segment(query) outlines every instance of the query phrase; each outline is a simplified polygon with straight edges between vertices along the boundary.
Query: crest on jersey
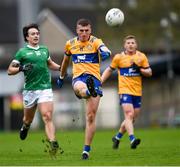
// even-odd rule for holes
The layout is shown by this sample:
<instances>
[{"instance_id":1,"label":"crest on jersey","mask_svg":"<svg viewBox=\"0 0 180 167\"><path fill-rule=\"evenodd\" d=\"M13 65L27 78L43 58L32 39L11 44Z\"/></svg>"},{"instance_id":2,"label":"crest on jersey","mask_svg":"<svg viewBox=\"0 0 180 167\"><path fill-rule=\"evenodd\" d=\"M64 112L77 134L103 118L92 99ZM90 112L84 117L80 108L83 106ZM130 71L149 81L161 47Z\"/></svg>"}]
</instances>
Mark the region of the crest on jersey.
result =
<instances>
[{"instance_id":1,"label":"crest on jersey","mask_svg":"<svg viewBox=\"0 0 180 167\"><path fill-rule=\"evenodd\" d=\"M123 101L127 101L128 97L127 96L123 96Z\"/></svg>"},{"instance_id":2,"label":"crest on jersey","mask_svg":"<svg viewBox=\"0 0 180 167\"><path fill-rule=\"evenodd\" d=\"M92 45L88 44L86 47L88 51L91 51L93 49Z\"/></svg>"},{"instance_id":3,"label":"crest on jersey","mask_svg":"<svg viewBox=\"0 0 180 167\"><path fill-rule=\"evenodd\" d=\"M35 51L35 54L38 56L42 55L41 54L41 52L39 51Z\"/></svg>"}]
</instances>

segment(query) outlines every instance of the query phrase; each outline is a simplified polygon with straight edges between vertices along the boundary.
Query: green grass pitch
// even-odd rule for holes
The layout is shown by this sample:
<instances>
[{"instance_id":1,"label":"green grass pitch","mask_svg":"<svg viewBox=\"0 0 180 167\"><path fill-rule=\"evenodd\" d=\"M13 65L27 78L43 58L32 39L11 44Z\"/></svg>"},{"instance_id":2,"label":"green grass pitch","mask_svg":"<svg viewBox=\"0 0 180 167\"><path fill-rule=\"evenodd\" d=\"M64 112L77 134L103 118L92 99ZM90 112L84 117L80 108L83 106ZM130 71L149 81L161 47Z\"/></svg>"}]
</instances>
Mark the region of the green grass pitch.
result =
<instances>
[{"instance_id":1,"label":"green grass pitch","mask_svg":"<svg viewBox=\"0 0 180 167\"><path fill-rule=\"evenodd\" d=\"M141 138L142 141L138 148L135 150L130 149L129 139L127 135L124 136L120 144L120 149L116 150L112 150L112 145L111 138L117 132L114 130L97 131L94 138L91 151L89 160L81 160L81 154L83 146L84 136L84 131L57 131L57 137L64 152L63 154L59 153L58 154L56 159L51 159L48 153L44 151L45 149L45 144L41 141L45 139L44 132L40 131L36 132L30 131L26 140L22 142L19 138L18 132L4 133L6 132L0 132L0 165L3 166L71 166L180 166L180 129L173 129L137 129L135 133L137 137Z\"/></svg>"}]
</instances>

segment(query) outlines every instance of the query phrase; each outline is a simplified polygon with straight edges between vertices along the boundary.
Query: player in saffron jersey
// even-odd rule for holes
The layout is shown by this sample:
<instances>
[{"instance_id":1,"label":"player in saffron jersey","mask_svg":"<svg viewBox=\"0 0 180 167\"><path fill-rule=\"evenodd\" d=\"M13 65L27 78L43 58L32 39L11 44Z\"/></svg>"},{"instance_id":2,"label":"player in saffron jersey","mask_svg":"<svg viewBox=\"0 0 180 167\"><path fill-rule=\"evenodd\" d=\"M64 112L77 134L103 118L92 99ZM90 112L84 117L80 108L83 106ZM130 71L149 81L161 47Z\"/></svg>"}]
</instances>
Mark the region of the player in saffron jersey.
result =
<instances>
[{"instance_id":1,"label":"player in saffron jersey","mask_svg":"<svg viewBox=\"0 0 180 167\"><path fill-rule=\"evenodd\" d=\"M51 82L51 77L48 68L55 71L59 71L61 66L57 64L51 60L48 49L44 45L39 45L40 33L39 28L37 24L29 24L23 28L23 34L26 45L17 52L14 59L9 66L8 71L8 75L14 75L20 73L18 72L23 72L25 77L25 81L23 93L24 112L23 123L22 127L20 131L20 139L23 140L27 137L28 131L33 120L35 112L37 108L41 114L43 120L45 125L45 130L48 141L50 145L51 150L49 150L51 154L56 154L59 146L55 136L55 129L54 125L52 121L53 107L53 96Z\"/></svg>"},{"instance_id":2,"label":"player in saffron jersey","mask_svg":"<svg viewBox=\"0 0 180 167\"><path fill-rule=\"evenodd\" d=\"M149 77L152 75L152 71L149 65L148 60L144 53L141 52L137 50L137 42L135 36L131 35L128 36L124 38L124 51L119 54L116 54L113 59L109 67L105 69L105 70L102 75L102 83L104 83L109 77L115 69L118 69L118 75L119 91L120 103L124 112L124 120L121 124L119 131L112 139L113 143L113 148L116 149L118 148L120 141L120 140L125 132L127 131L131 145L131 148L134 149L139 145L141 140L136 138L134 134L134 128L133 124L136 118L140 112L141 103L142 89L142 76Z\"/></svg>"},{"instance_id":3,"label":"player in saffron jersey","mask_svg":"<svg viewBox=\"0 0 180 167\"><path fill-rule=\"evenodd\" d=\"M86 121L85 138L84 147L82 155L82 159L89 159L89 153L91 149L90 145L91 145L95 131L95 119L98 108L100 97L103 95L100 78L100 65L101 61L106 59L110 56L111 52L109 50L102 41L102 40L95 37L91 35L91 22L87 19L78 19L76 26L77 37L74 38L68 41L65 46L65 53L60 72L60 78L56 81L61 88L63 84L63 79L65 75L70 59L72 57L72 63L73 67L72 69L73 73L73 77L72 84L75 94L79 98L86 98Z\"/></svg>"}]
</instances>

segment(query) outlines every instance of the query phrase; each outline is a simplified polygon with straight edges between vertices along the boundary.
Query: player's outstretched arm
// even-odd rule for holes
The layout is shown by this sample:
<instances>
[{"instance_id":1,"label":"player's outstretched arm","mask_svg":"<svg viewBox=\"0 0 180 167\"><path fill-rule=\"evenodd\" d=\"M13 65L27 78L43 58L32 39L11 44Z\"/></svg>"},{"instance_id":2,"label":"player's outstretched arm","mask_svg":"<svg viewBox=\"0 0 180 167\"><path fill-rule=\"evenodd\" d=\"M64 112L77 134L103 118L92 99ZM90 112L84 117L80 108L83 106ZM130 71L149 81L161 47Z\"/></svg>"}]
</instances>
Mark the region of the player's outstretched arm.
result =
<instances>
[{"instance_id":1,"label":"player's outstretched arm","mask_svg":"<svg viewBox=\"0 0 180 167\"><path fill-rule=\"evenodd\" d=\"M54 71L60 71L60 65L59 65L56 63L50 58L48 61L48 65L49 69L53 70Z\"/></svg>"},{"instance_id":2,"label":"player's outstretched arm","mask_svg":"<svg viewBox=\"0 0 180 167\"><path fill-rule=\"evenodd\" d=\"M65 76L66 76L67 73L66 72L69 64L70 58L69 56L64 55L64 57L63 61L61 65L60 71L60 75L57 80L57 84L59 88L63 88L62 87L64 83L64 81L63 81Z\"/></svg>"},{"instance_id":3,"label":"player's outstretched arm","mask_svg":"<svg viewBox=\"0 0 180 167\"><path fill-rule=\"evenodd\" d=\"M114 69L110 67L107 67L103 73L101 77L102 84L109 78L112 73Z\"/></svg>"},{"instance_id":4,"label":"player's outstretched arm","mask_svg":"<svg viewBox=\"0 0 180 167\"><path fill-rule=\"evenodd\" d=\"M64 55L64 58L62 64L61 63L60 76L62 78L64 78L67 72L66 72L69 64L70 58L70 56L68 56Z\"/></svg>"}]
</instances>

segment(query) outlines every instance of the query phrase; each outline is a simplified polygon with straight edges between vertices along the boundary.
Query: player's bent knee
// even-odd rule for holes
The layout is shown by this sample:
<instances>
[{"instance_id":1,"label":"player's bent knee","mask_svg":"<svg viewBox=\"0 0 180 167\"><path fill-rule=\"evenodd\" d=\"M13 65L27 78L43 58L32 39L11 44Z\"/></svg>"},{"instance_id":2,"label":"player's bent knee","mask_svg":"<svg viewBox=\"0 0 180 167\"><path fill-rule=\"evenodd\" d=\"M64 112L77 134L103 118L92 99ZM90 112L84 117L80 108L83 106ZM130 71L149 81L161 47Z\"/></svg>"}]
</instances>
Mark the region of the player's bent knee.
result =
<instances>
[{"instance_id":1,"label":"player's bent knee","mask_svg":"<svg viewBox=\"0 0 180 167\"><path fill-rule=\"evenodd\" d=\"M90 123L94 122L95 118L95 114L91 113L92 114L88 114L87 117L87 121Z\"/></svg>"},{"instance_id":2,"label":"player's bent knee","mask_svg":"<svg viewBox=\"0 0 180 167\"><path fill-rule=\"evenodd\" d=\"M125 117L128 118L133 119L134 117L134 112L133 112L129 110L127 111L125 111Z\"/></svg>"},{"instance_id":3,"label":"player's bent knee","mask_svg":"<svg viewBox=\"0 0 180 167\"><path fill-rule=\"evenodd\" d=\"M44 122L45 123L52 121L52 119L51 114L47 113L45 113L45 115L44 113L42 117Z\"/></svg>"}]
</instances>

